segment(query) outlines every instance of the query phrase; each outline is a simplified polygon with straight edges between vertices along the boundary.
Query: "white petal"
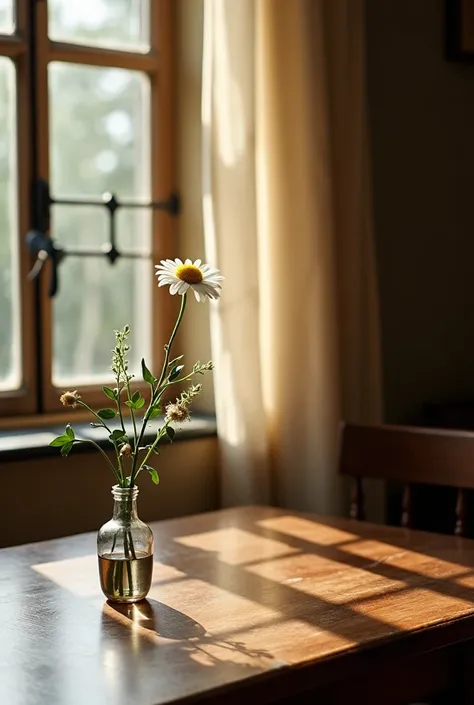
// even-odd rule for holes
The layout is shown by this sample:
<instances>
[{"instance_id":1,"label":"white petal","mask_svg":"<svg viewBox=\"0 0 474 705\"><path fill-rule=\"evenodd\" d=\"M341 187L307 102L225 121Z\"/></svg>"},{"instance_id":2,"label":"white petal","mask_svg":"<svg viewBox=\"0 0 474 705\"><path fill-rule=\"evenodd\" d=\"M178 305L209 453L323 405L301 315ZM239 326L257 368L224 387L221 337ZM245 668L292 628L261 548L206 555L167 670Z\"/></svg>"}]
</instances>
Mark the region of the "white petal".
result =
<instances>
[{"instance_id":1,"label":"white petal","mask_svg":"<svg viewBox=\"0 0 474 705\"><path fill-rule=\"evenodd\" d=\"M201 302L201 296L199 292L194 289L194 293L195 297L198 302ZM203 297L202 301L205 301L205 297Z\"/></svg>"},{"instance_id":2,"label":"white petal","mask_svg":"<svg viewBox=\"0 0 474 705\"><path fill-rule=\"evenodd\" d=\"M181 281L179 279L177 282L173 282L170 287L170 294L174 295L175 294L177 293L181 285Z\"/></svg>"},{"instance_id":3,"label":"white petal","mask_svg":"<svg viewBox=\"0 0 474 705\"><path fill-rule=\"evenodd\" d=\"M188 290L189 286L189 284L185 282L181 282L181 284L178 290L178 294L183 295Z\"/></svg>"},{"instance_id":4,"label":"white petal","mask_svg":"<svg viewBox=\"0 0 474 705\"><path fill-rule=\"evenodd\" d=\"M207 291L214 291L220 288L220 286L219 284L206 281L204 281L203 284Z\"/></svg>"},{"instance_id":5,"label":"white petal","mask_svg":"<svg viewBox=\"0 0 474 705\"><path fill-rule=\"evenodd\" d=\"M175 260L175 266L183 266L183 263L181 259L177 258Z\"/></svg>"},{"instance_id":6,"label":"white petal","mask_svg":"<svg viewBox=\"0 0 474 705\"><path fill-rule=\"evenodd\" d=\"M171 275L173 275L175 271L175 268L173 267L157 267L157 272L160 273L165 273Z\"/></svg>"},{"instance_id":7,"label":"white petal","mask_svg":"<svg viewBox=\"0 0 474 705\"><path fill-rule=\"evenodd\" d=\"M206 273L206 278L208 278L220 275L220 270L218 269L212 269L207 272Z\"/></svg>"},{"instance_id":8,"label":"white petal","mask_svg":"<svg viewBox=\"0 0 474 705\"><path fill-rule=\"evenodd\" d=\"M189 259L186 259L184 264L187 265L193 264L192 263L191 259L187 258Z\"/></svg>"},{"instance_id":9,"label":"white petal","mask_svg":"<svg viewBox=\"0 0 474 705\"><path fill-rule=\"evenodd\" d=\"M197 300L201 301L205 300L206 296L206 294L205 289L202 283L198 283L200 284L193 285L192 288L194 291L195 295L199 293L199 299Z\"/></svg>"},{"instance_id":10,"label":"white petal","mask_svg":"<svg viewBox=\"0 0 474 705\"><path fill-rule=\"evenodd\" d=\"M200 292L204 291L206 286L204 280L203 282L197 283L192 285L192 288Z\"/></svg>"},{"instance_id":11,"label":"white petal","mask_svg":"<svg viewBox=\"0 0 474 705\"><path fill-rule=\"evenodd\" d=\"M201 262L201 261L202 260L198 259L193 263L196 267L200 268Z\"/></svg>"}]
</instances>

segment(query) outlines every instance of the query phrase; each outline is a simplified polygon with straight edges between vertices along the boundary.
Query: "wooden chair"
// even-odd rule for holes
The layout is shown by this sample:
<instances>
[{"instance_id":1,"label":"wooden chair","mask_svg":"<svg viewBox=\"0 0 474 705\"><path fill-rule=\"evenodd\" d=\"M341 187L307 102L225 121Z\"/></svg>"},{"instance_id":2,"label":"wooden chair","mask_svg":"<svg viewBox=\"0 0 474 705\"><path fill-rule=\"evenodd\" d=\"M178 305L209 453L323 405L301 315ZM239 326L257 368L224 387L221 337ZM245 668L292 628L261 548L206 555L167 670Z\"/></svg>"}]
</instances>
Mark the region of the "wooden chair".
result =
<instances>
[{"instance_id":1,"label":"wooden chair","mask_svg":"<svg viewBox=\"0 0 474 705\"><path fill-rule=\"evenodd\" d=\"M369 426L346 424L342 426L339 466L340 473L355 478L350 513L352 518L365 519L364 505L363 478L376 478L388 481L398 481L404 484L401 515L401 524L406 527L412 526L412 484L426 484L447 486L457 488L457 498L453 528L456 535L464 536L466 532L467 489L474 489L474 433L469 432L398 426Z\"/></svg>"}]
</instances>

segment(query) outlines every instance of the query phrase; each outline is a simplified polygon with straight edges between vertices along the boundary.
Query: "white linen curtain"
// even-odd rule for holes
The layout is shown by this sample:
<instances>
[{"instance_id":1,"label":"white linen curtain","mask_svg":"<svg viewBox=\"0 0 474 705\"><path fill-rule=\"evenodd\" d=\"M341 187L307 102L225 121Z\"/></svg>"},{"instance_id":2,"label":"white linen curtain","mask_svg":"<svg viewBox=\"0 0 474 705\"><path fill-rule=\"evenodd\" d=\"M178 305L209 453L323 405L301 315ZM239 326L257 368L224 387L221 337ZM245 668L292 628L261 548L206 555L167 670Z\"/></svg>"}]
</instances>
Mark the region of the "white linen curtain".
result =
<instances>
[{"instance_id":1,"label":"white linen curtain","mask_svg":"<svg viewBox=\"0 0 474 705\"><path fill-rule=\"evenodd\" d=\"M340 513L344 495L336 473L340 420L377 421L380 416L380 378L378 316L372 232L365 105L364 52L364 0L205 0L202 115L203 131L203 208L207 259L226 276L221 301L210 311L218 428L221 450L221 495L223 505L268 502L301 510Z\"/></svg>"}]
</instances>

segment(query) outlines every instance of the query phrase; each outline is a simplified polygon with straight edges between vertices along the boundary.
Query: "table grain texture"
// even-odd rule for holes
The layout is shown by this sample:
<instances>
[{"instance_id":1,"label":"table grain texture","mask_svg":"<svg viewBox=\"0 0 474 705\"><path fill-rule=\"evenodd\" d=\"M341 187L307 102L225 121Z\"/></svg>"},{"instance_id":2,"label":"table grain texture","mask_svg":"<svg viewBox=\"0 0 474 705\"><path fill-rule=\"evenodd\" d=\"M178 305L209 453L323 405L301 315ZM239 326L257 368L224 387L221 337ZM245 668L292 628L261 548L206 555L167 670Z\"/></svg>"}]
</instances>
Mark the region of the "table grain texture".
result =
<instances>
[{"instance_id":1,"label":"table grain texture","mask_svg":"<svg viewBox=\"0 0 474 705\"><path fill-rule=\"evenodd\" d=\"M315 693L324 705L344 703L399 705L407 698L421 698L430 693L459 693L458 702L474 704L472 685L474 624L474 541L341 519L325 518L267 507L242 507L152 524L155 535L155 559L152 589L147 600L127 607L105 602L98 581L94 533L0 550L0 705L157 705L167 703L280 703L314 702Z\"/></svg>"}]
</instances>

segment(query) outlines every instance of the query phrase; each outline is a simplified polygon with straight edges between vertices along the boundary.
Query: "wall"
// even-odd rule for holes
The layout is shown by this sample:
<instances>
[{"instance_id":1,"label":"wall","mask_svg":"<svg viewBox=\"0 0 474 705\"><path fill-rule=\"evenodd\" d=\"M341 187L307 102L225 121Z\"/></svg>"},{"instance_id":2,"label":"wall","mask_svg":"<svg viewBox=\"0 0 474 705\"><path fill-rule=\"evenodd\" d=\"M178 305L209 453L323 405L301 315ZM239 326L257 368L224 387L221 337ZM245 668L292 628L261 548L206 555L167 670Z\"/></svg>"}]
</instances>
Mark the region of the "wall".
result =
<instances>
[{"instance_id":1,"label":"wall","mask_svg":"<svg viewBox=\"0 0 474 705\"><path fill-rule=\"evenodd\" d=\"M368 0L367 37L369 100L373 161L375 212L375 232L380 281L386 421L414 421L423 401L474 396L474 215L473 202L474 180L474 67L446 62L444 55L444 0Z\"/></svg>"},{"instance_id":2,"label":"wall","mask_svg":"<svg viewBox=\"0 0 474 705\"><path fill-rule=\"evenodd\" d=\"M2 508L0 515L0 547L13 545L95 530L111 517L112 509L111 487L113 483L113 475L97 452L71 455L67 458L59 457L18 462L3 463L1 468L3 481L1 494ZM141 478L138 502L140 519L150 521L215 509L217 505L217 439L211 438L184 440L162 447L159 464L160 486L154 486L148 476Z\"/></svg>"}]
</instances>

